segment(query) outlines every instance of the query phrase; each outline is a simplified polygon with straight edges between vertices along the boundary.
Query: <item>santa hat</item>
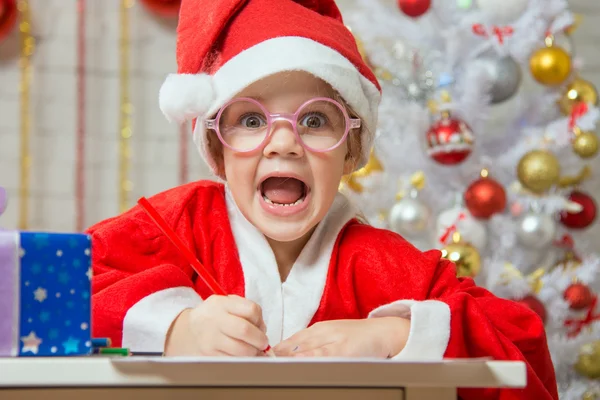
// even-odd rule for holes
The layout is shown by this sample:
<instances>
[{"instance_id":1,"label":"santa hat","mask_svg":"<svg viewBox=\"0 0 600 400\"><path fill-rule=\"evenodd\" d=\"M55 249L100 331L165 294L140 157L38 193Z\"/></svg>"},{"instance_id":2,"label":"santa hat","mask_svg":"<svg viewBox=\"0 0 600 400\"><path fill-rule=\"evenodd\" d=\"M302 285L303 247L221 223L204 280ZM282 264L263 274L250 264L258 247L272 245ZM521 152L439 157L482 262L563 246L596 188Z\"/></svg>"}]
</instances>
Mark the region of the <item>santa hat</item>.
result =
<instances>
[{"instance_id":1,"label":"santa hat","mask_svg":"<svg viewBox=\"0 0 600 400\"><path fill-rule=\"evenodd\" d=\"M159 98L160 107L168 120L180 123L197 119L201 121L215 114L219 108L252 83L276 73L286 71L305 71L329 83L344 99L362 120L362 151L359 168L367 162L375 131L381 90L376 78L359 53L355 38L343 23L340 11L333 0L182 0L179 17L177 47L178 73L169 75L161 88ZM203 123L196 123L193 134L196 145L212 170L216 173L216 164L209 151L206 138L207 132Z\"/></svg>"}]
</instances>

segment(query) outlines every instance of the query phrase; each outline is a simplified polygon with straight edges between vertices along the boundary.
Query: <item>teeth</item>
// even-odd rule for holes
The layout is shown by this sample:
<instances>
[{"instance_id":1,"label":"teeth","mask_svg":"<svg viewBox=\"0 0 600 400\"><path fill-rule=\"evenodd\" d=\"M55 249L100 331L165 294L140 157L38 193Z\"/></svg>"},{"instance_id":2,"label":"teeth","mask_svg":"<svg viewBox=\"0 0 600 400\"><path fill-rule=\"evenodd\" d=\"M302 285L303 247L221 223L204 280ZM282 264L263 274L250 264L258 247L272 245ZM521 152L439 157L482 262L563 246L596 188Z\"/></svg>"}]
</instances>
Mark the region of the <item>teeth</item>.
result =
<instances>
[{"instance_id":1,"label":"teeth","mask_svg":"<svg viewBox=\"0 0 600 400\"><path fill-rule=\"evenodd\" d=\"M305 196L303 196L296 201L297 202L286 204L278 203L274 202L269 199L264 195L263 194L263 199L264 199L266 203L273 205L281 206L285 207L298 205L299 204L304 200Z\"/></svg>"}]
</instances>

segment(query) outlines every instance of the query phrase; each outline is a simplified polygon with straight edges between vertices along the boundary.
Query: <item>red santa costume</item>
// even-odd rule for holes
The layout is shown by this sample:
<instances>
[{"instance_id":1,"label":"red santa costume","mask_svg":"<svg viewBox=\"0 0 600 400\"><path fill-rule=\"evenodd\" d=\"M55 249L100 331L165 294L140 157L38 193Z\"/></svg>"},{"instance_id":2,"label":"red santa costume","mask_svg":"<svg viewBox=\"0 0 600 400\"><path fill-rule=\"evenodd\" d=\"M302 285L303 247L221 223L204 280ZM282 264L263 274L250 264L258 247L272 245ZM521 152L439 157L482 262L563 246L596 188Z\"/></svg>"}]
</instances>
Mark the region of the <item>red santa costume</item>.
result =
<instances>
[{"instance_id":1,"label":"red santa costume","mask_svg":"<svg viewBox=\"0 0 600 400\"><path fill-rule=\"evenodd\" d=\"M395 316L412 320L406 348L392 358L408 360L434 360L488 356L500 360L521 360L527 363L528 386L522 390L460 390L462 399L558 399L556 381L546 342L543 323L535 313L514 302L497 298L483 288L476 287L471 279L457 279L454 264L442 259L439 251L420 252L395 233L365 225L356 219L357 212L343 195L339 193L325 218L320 222L283 284L273 253L264 235L243 216L225 184L203 181L175 188L150 198L152 204L227 292L248 298L261 306L271 346L320 321ZM280 71L304 70L330 83L358 113L367 129L361 133L363 155L360 163L367 160L376 123L380 89L375 78L361 58L351 33L344 27L339 11L332 0L183 0L178 31L178 74L168 77L160 93L161 108L168 118L179 122L210 117L235 94L253 82ZM197 306L211 293L169 241L138 206L122 215L99 223L89 229L93 243L93 336L111 338L114 345L137 351L163 352L167 330L184 309ZM216 166L206 145L206 131L200 122L194 128L194 140L210 166Z\"/></svg>"}]
</instances>

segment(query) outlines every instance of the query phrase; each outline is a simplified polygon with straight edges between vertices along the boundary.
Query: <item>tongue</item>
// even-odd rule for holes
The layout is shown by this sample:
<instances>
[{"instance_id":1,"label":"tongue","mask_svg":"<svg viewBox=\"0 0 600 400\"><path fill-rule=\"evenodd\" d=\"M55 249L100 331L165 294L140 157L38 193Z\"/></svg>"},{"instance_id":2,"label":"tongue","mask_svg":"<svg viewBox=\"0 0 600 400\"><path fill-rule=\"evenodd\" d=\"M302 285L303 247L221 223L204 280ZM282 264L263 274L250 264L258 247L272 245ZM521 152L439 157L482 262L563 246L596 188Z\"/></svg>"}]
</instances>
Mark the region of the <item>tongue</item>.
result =
<instances>
[{"instance_id":1,"label":"tongue","mask_svg":"<svg viewBox=\"0 0 600 400\"><path fill-rule=\"evenodd\" d=\"M262 189L264 195L272 202L282 204L290 204L295 202L302 197L304 190L304 184L300 181L294 178L277 178L269 178L263 182Z\"/></svg>"}]
</instances>

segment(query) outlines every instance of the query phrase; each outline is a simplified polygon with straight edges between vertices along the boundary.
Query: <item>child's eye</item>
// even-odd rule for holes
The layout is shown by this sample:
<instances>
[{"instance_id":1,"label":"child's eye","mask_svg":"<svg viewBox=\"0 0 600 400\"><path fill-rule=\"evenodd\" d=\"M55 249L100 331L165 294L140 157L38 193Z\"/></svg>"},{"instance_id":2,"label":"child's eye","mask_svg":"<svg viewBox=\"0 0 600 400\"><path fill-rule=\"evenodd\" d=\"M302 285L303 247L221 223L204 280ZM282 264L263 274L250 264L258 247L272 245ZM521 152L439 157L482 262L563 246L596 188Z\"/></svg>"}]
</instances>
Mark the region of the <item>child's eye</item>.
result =
<instances>
[{"instance_id":1,"label":"child's eye","mask_svg":"<svg viewBox=\"0 0 600 400\"><path fill-rule=\"evenodd\" d=\"M300 125L304 126L311 129L315 129L322 128L327 123L327 118L323 115L319 113L312 113L304 116L300 119Z\"/></svg>"},{"instance_id":2,"label":"child's eye","mask_svg":"<svg viewBox=\"0 0 600 400\"><path fill-rule=\"evenodd\" d=\"M262 115L255 113L250 113L252 114L247 114L241 117L240 122L241 126L245 128L256 129L260 128L266 125L267 123L265 119Z\"/></svg>"}]
</instances>

